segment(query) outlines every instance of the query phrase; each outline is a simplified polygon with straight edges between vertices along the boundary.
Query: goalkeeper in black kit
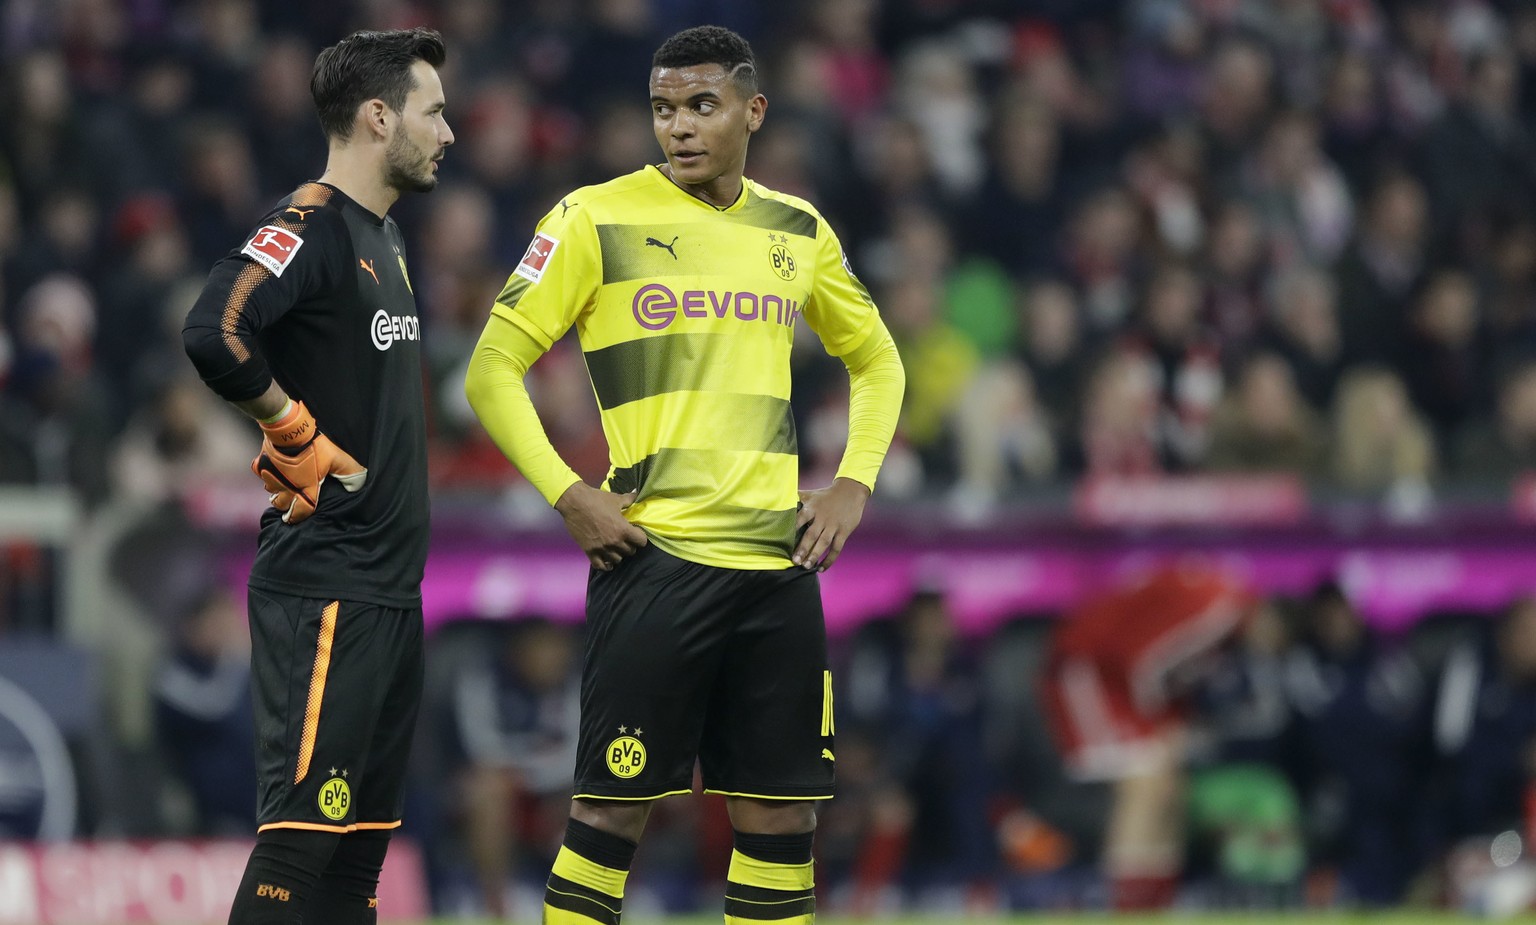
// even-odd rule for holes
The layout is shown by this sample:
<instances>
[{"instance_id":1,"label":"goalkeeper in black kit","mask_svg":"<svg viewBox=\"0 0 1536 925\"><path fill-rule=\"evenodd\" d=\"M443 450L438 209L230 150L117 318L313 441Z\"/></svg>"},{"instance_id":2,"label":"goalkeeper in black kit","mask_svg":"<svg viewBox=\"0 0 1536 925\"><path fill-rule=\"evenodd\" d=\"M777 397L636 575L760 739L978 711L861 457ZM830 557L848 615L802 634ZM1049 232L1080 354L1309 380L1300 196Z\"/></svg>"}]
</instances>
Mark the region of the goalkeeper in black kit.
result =
<instances>
[{"instance_id":1,"label":"goalkeeper in black kit","mask_svg":"<svg viewBox=\"0 0 1536 925\"><path fill-rule=\"evenodd\" d=\"M377 921L377 883L391 834L400 824L407 759L422 689L423 639L420 587L426 555L428 516L426 425L421 380L420 329L400 231L386 213L403 192L434 189L438 162L452 142L438 70L446 58L442 38L431 30L355 33L318 56L310 86L330 148L325 173L274 206L245 240L215 266L183 329L186 351L209 387L259 422L265 437L253 465L273 504L262 518L258 553L249 578L258 780L257 841L233 904L230 925L360 925Z\"/></svg>"}]
</instances>

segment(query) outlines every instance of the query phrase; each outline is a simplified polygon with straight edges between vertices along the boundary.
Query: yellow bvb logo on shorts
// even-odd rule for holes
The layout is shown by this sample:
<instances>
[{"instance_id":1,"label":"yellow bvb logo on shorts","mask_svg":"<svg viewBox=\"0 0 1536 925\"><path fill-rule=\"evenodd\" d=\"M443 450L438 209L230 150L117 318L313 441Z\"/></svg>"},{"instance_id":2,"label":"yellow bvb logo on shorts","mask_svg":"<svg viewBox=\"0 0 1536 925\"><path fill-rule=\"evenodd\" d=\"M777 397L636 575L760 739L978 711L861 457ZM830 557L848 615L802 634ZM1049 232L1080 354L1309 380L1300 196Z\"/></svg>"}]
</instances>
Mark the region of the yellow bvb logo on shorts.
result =
<instances>
[{"instance_id":1,"label":"yellow bvb logo on shorts","mask_svg":"<svg viewBox=\"0 0 1536 925\"><path fill-rule=\"evenodd\" d=\"M333 777L322 786L317 801L320 811L329 819L339 821L345 817L350 806L350 788L345 780Z\"/></svg>"},{"instance_id":2,"label":"yellow bvb logo on shorts","mask_svg":"<svg viewBox=\"0 0 1536 925\"><path fill-rule=\"evenodd\" d=\"M638 739L631 736L623 736L616 739L608 746L606 759L609 770L616 776L623 779L633 778L642 771L646 763L646 751L644 746Z\"/></svg>"}]
</instances>

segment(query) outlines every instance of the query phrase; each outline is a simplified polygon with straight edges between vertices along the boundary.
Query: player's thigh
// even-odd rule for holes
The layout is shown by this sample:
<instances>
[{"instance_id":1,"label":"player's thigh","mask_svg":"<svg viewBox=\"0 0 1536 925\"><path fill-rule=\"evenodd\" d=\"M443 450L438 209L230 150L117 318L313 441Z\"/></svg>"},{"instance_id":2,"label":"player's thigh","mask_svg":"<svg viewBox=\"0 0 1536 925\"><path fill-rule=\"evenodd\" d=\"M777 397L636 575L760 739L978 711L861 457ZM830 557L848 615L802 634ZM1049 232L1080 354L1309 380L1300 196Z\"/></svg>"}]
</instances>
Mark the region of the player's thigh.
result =
<instances>
[{"instance_id":1,"label":"player's thigh","mask_svg":"<svg viewBox=\"0 0 1536 925\"><path fill-rule=\"evenodd\" d=\"M709 705L700 752L705 786L709 790L747 796L814 799L831 796L835 763L834 738L835 726L824 617L817 574L795 568L759 574L757 583L765 589L742 607L740 621L729 639Z\"/></svg>"},{"instance_id":2,"label":"player's thigh","mask_svg":"<svg viewBox=\"0 0 1536 925\"><path fill-rule=\"evenodd\" d=\"M356 807L356 823L363 828L396 823L401 819L410 753L423 691L424 673L423 622L420 609L397 609L381 608L378 612L373 641L376 652L368 662L376 668L371 682L381 690L382 696L361 776L353 788Z\"/></svg>"},{"instance_id":3,"label":"player's thigh","mask_svg":"<svg viewBox=\"0 0 1536 925\"><path fill-rule=\"evenodd\" d=\"M582 683L582 710L575 789L578 796L642 799L690 789L705 707L720 662L726 626L723 602L729 597L731 573L675 558L650 545L608 572L593 572L588 586L587 636Z\"/></svg>"}]
</instances>

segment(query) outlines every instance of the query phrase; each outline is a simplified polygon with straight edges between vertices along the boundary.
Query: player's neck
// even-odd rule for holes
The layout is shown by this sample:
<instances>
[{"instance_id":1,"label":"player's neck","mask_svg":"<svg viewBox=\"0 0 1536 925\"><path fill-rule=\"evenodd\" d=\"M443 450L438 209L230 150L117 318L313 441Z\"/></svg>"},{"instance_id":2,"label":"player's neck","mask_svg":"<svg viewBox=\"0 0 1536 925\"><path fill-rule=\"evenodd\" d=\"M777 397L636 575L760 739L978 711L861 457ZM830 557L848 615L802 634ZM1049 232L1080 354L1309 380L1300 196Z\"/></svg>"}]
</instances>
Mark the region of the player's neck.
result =
<instances>
[{"instance_id":1,"label":"player's neck","mask_svg":"<svg viewBox=\"0 0 1536 925\"><path fill-rule=\"evenodd\" d=\"M678 181L672 174L670 164L663 164L657 169L676 186L691 195L717 208L725 208L734 204L740 196L743 185L743 178L741 173L723 175L703 184L689 184Z\"/></svg>"},{"instance_id":2,"label":"player's neck","mask_svg":"<svg viewBox=\"0 0 1536 925\"><path fill-rule=\"evenodd\" d=\"M366 209L382 219L399 197L399 191L383 181L383 171L376 158L360 156L363 152L355 152L345 148L337 149L333 148L320 181L335 187Z\"/></svg>"}]
</instances>

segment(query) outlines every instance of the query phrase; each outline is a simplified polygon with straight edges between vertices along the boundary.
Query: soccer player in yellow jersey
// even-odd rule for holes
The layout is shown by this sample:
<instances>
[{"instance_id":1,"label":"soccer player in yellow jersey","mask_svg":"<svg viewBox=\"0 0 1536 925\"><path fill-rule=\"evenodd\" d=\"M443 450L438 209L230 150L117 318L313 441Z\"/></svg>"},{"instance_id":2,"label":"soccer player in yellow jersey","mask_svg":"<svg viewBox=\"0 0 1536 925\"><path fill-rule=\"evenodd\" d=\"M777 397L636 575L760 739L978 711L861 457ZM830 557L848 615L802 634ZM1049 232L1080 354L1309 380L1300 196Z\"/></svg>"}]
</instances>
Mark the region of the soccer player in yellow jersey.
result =
<instances>
[{"instance_id":1,"label":"soccer player in yellow jersey","mask_svg":"<svg viewBox=\"0 0 1536 925\"><path fill-rule=\"evenodd\" d=\"M690 791L697 758L707 791L725 795L735 832L725 907L726 922L802 923L814 920L812 853L816 801L832 797L834 756L831 686L818 573L834 563L863 511L895 428L905 378L895 347L866 289L852 273L834 232L811 205L744 179L747 146L767 112L750 45L730 30L705 25L673 35L656 52L649 82L653 123L666 163L570 193L548 213L496 303L473 357L466 386L471 404L499 446L556 509L591 563L575 798L565 840L546 888L545 922L617 925L629 866L655 799ZM522 382L529 366L574 324L589 369L613 465L602 489L585 485L553 451ZM799 492L796 437L790 410L791 348L798 325L808 325L851 377L849 442L836 479L829 487Z\"/></svg>"}]
</instances>

